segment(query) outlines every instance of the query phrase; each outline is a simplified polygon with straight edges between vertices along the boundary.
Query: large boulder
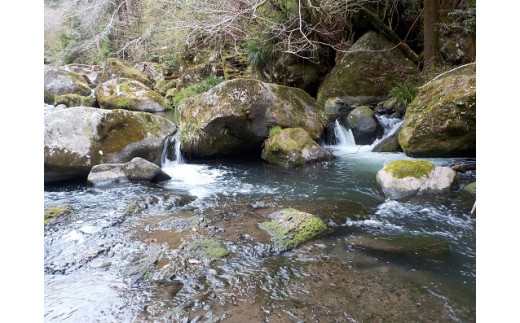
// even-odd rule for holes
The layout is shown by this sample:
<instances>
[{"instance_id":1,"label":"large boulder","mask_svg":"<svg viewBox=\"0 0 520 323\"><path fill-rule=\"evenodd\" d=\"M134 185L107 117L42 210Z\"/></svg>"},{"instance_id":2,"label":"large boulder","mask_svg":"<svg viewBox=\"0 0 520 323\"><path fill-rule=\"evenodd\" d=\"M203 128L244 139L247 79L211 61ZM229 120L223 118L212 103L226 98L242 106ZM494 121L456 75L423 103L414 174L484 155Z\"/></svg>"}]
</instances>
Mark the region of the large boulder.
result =
<instances>
[{"instance_id":1,"label":"large boulder","mask_svg":"<svg viewBox=\"0 0 520 323\"><path fill-rule=\"evenodd\" d=\"M369 145L373 143L376 138L382 136L384 130L375 116L373 111L370 107L366 106L362 106L355 109L349 113L347 120L348 125L352 132L354 136L355 141L357 145Z\"/></svg>"},{"instance_id":2,"label":"large boulder","mask_svg":"<svg viewBox=\"0 0 520 323\"><path fill-rule=\"evenodd\" d=\"M312 139L319 139L324 127L322 123L327 120L323 110L312 97L303 90L280 85L266 83L251 79L235 79L221 83L210 90L195 97L186 100L179 106L182 149L195 155L202 156L224 155L243 152L252 149L260 151L261 145L268 136L270 128L277 126L284 128L300 127L307 131Z\"/></svg>"},{"instance_id":3,"label":"large boulder","mask_svg":"<svg viewBox=\"0 0 520 323\"><path fill-rule=\"evenodd\" d=\"M376 178L386 196L392 199L398 199L409 196L421 195L429 193L438 193L448 190L454 182L457 174L449 167L439 167L428 161L420 160L399 160L388 163L383 169L378 172Z\"/></svg>"},{"instance_id":4,"label":"large boulder","mask_svg":"<svg viewBox=\"0 0 520 323\"><path fill-rule=\"evenodd\" d=\"M392 87L408 75L415 74L417 69L414 63L406 58L395 45L382 36L373 31L369 31L359 38L353 46L340 58L321 86L318 92L318 102L323 105L329 98L336 98L350 105L374 104L384 100Z\"/></svg>"},{"instance_id":5,"label":"large boulder","mask_svg":"<svg viewBox=\"0 0 520 323\"><path fill-rule=\"evenodd\" d=\"M52 182L77 178L86 178L89 172L93 166L104 163L125 163L136 157L140 157L159 165L164 142L169 135L173 134L176 130L175 124L161 117L142 112L132 112L124 110L105 110L87 107L75 107L46 113L44 117L44 182Z\"/></svg>"},{"instance_id":6,"label":"large boulder","mask_svg":"<svg viewBox=\"0 0 520 323\"><path fill-rule=\"evenodd\" d=\"M102 73L100 77L100 82L105 82L112 79L119 78L127 78L135 80L141 83L150 88L153 86L153 83L146 75L130 65L113 58L109 58L106 62L103 68Z\"/></svg>"},{"instance_id":7,"label":"large boulder","mask_svg":"<svg viewBox=\"0 0 520 323\"><path fill-rule=\"evenodd\" d=\"M272 164L284 166L296 167L315 162L332 160L334 157L329 151L323 148L314 141L305 130L298 128L285 128L264 142L264 148L262 151L262 158Z\"/></svg>"},{"instance_id":8,"label":"large boulder","mask_svg":"<svg viewBox=\"0 0 520 323\"><path fill-rule=\"evenodd\" d=\"M150 89L140 82L126 78L118 78L103 83L97 86L95 90L95 94L100 107L104 109L123 109L135 111L154 112L164 111L168 109L162 96Z\"/></svg>"},{"instance_id":9,"label":"large boulder","mask_svg":"<svg viewBox=\"0 0 520 323\"><path fill-rule=\"evenodd\" d=\"M167 174L157 165L139 157L137 157L126 163L112 164L103 164L95 165L91 170L88 176L87 181L92 184L97 185L102 185L130 181L146 181L157 182L170 179L172 178Z\"/></svg>"},{"instance_id":10,"label":"large boulder","mask_svg":"<svg viewBox=\"0 0 520 323\"><path fill-rule=\"evenodd\" d=\"M475 156L476 150L476 77L475 73L460 75L448 75L434 81L420 89L419 93L409 106L405 116L403 128L399 136L399 142L404 151L408 156L419 157L440 157Z\"/></svg>"},{"instance_id":11,"label":"large boulder","mask_svg":"<svg viewBox=\"0 0 520 323\"><path fill-rule=\"evenodd\" d=\"M82 75L68 71L66 69L58 67L52 67L48 65L44 65L44 103L53 104L56 96L68 94L75 94L83 96L87 96L91 93L91 89Z\"/></svg>"},{"instance_id":12,"label":"large boulder","mask_svg":"<svg viewBox=\"0 0 520 323\"><path fill-rule=\"evenodd\" d=\"M289 208L272 213L268 216L271 221L260 223L259 227L269 233L277 250L281 252L294 248L301 244L322 234L327 230L327 226L318 218L311 214L299 211L295 209Z\"/></svg>"}]
</instances>

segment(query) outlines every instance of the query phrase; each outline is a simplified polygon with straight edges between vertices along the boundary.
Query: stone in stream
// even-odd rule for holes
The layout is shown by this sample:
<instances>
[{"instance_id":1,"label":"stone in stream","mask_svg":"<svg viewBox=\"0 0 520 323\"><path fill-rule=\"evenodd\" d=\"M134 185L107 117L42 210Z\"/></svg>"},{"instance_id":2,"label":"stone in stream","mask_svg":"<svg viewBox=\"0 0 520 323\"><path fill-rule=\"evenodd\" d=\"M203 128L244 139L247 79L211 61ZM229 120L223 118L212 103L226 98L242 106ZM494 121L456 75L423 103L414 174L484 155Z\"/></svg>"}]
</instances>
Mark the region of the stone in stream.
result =
<instances>
[{"instance_id":1,"label":"stone in stream","mask_svg":"<svg viewBox=\"0 0 520 323\"><path fill-rule=\"evenodd\" d=\"M291 208L287 208L273 213L268 216L272 221L260 223L259 227L268 232L271 237L276 248L281 252L292 249L303 243L316 237L322 234L327 230L327 226L318 218L311 214L299 211Z\"/></svg>"},{"instance_id":2,"label":"stone in stream","mask_svg":"<svg viewBox=\"0 0 520 323\"><path fill-rule=\"evenodd\" d=\"M142 83L128 78L117 78L103 83L97 86L95 90L95 94L100 107L104 109L123 109L135 111L154 112L159 112L167 110L168 108L165 104L163 97L146 86Z\"/></svg>"},{"instance_id":3,"label":"stone in stream","mask_svg":"<svg viewBox=\"0 0 520 323\"><path fill-rule=\"evenodd\" d=\"M71 205L52 205L54 206L49 206L45 207L44 216L44 223L46 223L59 217L65 215L73 214L75 212L74 211Z\"/></svg>"},{"instance_id":4,"label":"stone in stream","mask_svg":"<svg viewBox=\"0 0 520 323\"><path fill-rule=\"evenodd\" d=\"M92 184L97 185L101 185L129 181L148 181L157 182L171 179L171 177L167 174L158 166L140 157L137 157L124 164L102 164L94 166L91 170L88 176L87 181Z\"/></svg>"},{"instance_id":5,"label":"stone in stream","mask_svg":"<svg viewBox=\"0 0 520 323\"><path fill-rule=\"evenodd\" d=\"M367 250L385 253L389 254L404 255L415 257L429 258L442 256L448 254L450 251L449 243L440 238L429 236L416 236L399 235L395 236L377 236L379 237L361 236L357 237L352 240L353 245Z\"/></svg>"},{"instance_id":6,"label":"stone in stream","mask_svg":"<svg viewBox=\"0 0 520 323\"><path fill-rule=\"evenodd\" d=\"M44 103L53 104L56 96L68 94L75 94L83 96L87 96L91 93L91 89L85 80L82 75L68 71L66 69L58 67L53 67L48 65L44 65Z\"/></svg>"},{"instance_id":7,"label":"stone in stream","mask_svg":"<svg viewBox=\"0 0 520 323\"><path fill-rule=\"evenodd\" d=\"M372 152L402 152L402 149L399 144L398 137L400 132L402 128L402 126L399 127L399 128L395 130L395 132L390 135L377 144L373 147Z\"/></svg>"},{"instance_id":8,"label":"stone in stream","mask_svg":"<svg viewBox=\"0 0 520 323\"><path fill-rule=\"evenodd\" d=\"M266 83L251 79L236 79L228 81L224 81L207 92L186 100L179 106L182 150L197 156L207 156L226 155L253 150L260 151L262 144L269 134L269 129L276 126L284 128L302 128L307 131L312 139L318 139L323 132L326 116L321 106L308 94L300 89L279 85Z\"/></svg>"},{"instance_id":9,"label":"stone in stream","mask_svg":"<svg viewBox=\"0 0 520 323\"><path fill-rule=\"evenodd\" d=\"M428 161L420 160L398 160L389 163L377 173L376 178L386 196L391 199L399 199L403 197L442 192L447 190L451 187L455 180L457 175L450 167L439 167Z\"/></svg>"},{"instance_id":10,"label":"stone in stream","mask_svg":"<svg viewBox=\"0 0 520 323\"><path fill-rule=\"evenodd\" d=\"M196 264L201 261L208 264L215 260L228 256L229 252L223 242L214 238L210 237L204 237L202 238L196 238L194 241L183 244L181 247L184 252L184 256L186 260L190 263Z\"/></svg>"},{"instance_id":11,"label":"stone in stream","mask_svg":"<svg viewBox=\"0 0 520 323\"><path fill-rule=\"evenodd\" d=\"M265 141L261 157L270 163L282 166L296 167L311 163L334 160L334 156L327 150L323 148L314 141L304 129L298 128L286 128Z\"/></svg>"},{"instance_id":12,"label":"stone in stream","mask_svg":"<svg viewBox=\"0 0 520 323\"><path fill-rule=\"evenodd\" d=\"M349 113L347 120L349 128L351 129L354 136L355 141L357 145L368 145L372 144L377 137L382 137L384 130L375 116L373 110L368 106L362 106L356 108Z\"/></svg>"},{"instance_id":13,"label":"stone in stream","mask_svg":"<svg viewBox=\"0 0 520 323\"><path fill-rule=\"evenodd\" d=\"M124 110L108 110L86 107L75 107L46 113L44 117L44 182L53 182L78 178L86 178L93 166L104 163L125 163L137 156L159 165L165 140L178 129L176 125L170 121L152 114L143 112L132 112Z\"/></svg>"},{"instance_id":14,"label":"stone in stream","mask_svg":"<svg viewBox=\"0 0 520 323\"><path fill-rule=\"evenodd\" d=\"M468 184L463 187L463 190L469 193L476 194L476 182L473 182Z\"/></svg>"}]
</instances>

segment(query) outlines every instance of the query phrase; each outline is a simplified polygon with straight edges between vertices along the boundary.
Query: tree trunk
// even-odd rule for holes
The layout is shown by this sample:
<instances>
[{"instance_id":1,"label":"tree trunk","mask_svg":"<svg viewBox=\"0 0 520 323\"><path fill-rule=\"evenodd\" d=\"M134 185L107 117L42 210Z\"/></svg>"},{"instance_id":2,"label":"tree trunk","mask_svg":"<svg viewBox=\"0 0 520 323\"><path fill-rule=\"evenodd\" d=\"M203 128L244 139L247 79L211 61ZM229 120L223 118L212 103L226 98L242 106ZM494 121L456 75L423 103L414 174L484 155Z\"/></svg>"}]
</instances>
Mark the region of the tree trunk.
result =
<instances>
[{"instance_id":1,"label":"tree trunk","mask_svg":"<svg viewBox=\"0 0 520 323\"><path fill-rule=\"evenodd\" d=\"M424 10L423 14L424 20L424 66L425 70L429 70L434 66L435 62L438 52L438 34L436 28L436 24L438 20L439 10L439 0L424 0Z\"/></svg>"}]
</instances>

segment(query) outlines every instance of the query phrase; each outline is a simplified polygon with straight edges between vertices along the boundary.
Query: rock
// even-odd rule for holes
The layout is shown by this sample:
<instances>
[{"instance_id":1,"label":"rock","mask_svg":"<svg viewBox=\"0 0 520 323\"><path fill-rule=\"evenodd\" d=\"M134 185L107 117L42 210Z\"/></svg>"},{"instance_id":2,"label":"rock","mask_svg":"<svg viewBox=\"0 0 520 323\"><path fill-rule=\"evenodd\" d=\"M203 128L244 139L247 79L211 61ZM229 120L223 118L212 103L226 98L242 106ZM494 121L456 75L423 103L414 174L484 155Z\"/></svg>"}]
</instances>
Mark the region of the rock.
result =
<instances>
[{"instance_id":1,"label":"rock","mask_svg":"<svg viewBox=\"0 0 520 323\"><path fill-rule=\"evenodd\" d=\"M171 89L176 88L177 84L175 80L166 80L165 78L161 78L156 82L154 86L154 90L158 92L163 96L165 96L167 92Z\"/></svg>"},{"instance_id":2,"label":"rock","mask_svg":"<svg viewBox=\"0 0 520 323\"><path fill-rule=\"evenodd\" d=\"M401 131L402 127L402 126L395 130L396 131L390 135L373 147L372 152L399 152L403 151L399 144L398 140L399 132Z\"/></svg>"},{"instance_id":3,"label":"rock","mask_svg":"<svg viewBox=\"0 0 520 323\"><path fill-rule=\"evenodd\" d=\"M285 128L300 127L307 131L313 139L318 139L322 133L326 119L322 109L313 98L301 89L266 83L251 79L235 79L223 82L206 92L194 97L187 99L179 106L182 150L198 156L211 156L238 153L253 149L260 150L262 142L268 137L270 127L278 126Z\"/></svg>"},{"instance_id":4,"label":"rock","mask_svg":"<svg viewBox=\"0 0 520 323\"><path fill-rule=\"evenodd\" d=\"M338 118L347 117L350 112L354 110L357 106L351 106L345 102L337 98L331 98L326 101L324 106L324 110L330 121L334 120Z\"/></svg>"},{"instance_id":5,"label":"rock","mask_svg":"<svg viewBox=\"0 0 520 323\"><path fill-rule=\"evenodd\" d=\"M149 79L153 82L156 83L160 78L161 80L162 76L160 64L152 62L139 62L134 65L134 68L141 72L142 73Z\"/></svg>"},{"instance_id":6,"label":"rock","mask_svg":"<svg viewBox=\"0 0 520 323\"><path fill-rule=\"evenodd\" d=\"M44 117L44 182L50 182L86 177L93 166L104 163L125 163L136 157L140 157L159 165L164 143L167 137L175 132L177 128L173 123L161 117L142 112L133 112L122 110L105 110L87 107L75 107L46 113Z\"/></svg>"},{"instance_id":7,"label":"rock","mask_svg":"<svg viewBox=\"0 0 520 323\"><path fill-rule=\"evenodd\" d=\"M384 130L379 123L373 112L371 108L367 106L362 106L355 109L349 113L347 120L348 125L352 132L354 136L355 141L357 145L368 145L372 144L377 137L381 137Z\"/></svg>"},{"instance_id":8,"label":"rock","mask_svg":"<svg viewBox=\"0 0 520 323\"><path fill-rule=\"evenodd\" d=\"M262 158L272 164L283 166L298 167L306 164L324 161L333 160L334 156L330 152L323 148L314 141L305 130L298 128L285 128L279 133L266 140L264 143L264 148L262 151Z\"/></svg>"},{"instance_id":9,"label":"rock","mask_svg":"<svg viewBox=\"0 0 520 323\"><path fill-rule=\"evenodd\" d=\"M386 196L391 199L399 199L405 197L425 194L430 193L438 193L448 190L454 182L456 178L456 172L448 167L439 167L428 161L420 160L398 160L389 163L382 169L378 172L376 178Z\"/></svg>"},{"instance_id":10,"label":"rock","mask_svg":"<svg viewBox=\"0 0 520 323\"><path fill-rule=\"evenodd\" d=\"M154 112L158 112L167 110L164 100L159 94L153 91L140 82L126 78L118 78L103 83L96 87L95 94L100 107L104 109L123 109L135 111Z\"/></svg>"},{"instance_id":11,"label":"rock","mask_svg":"<svg viewBox=\"0 0 520 323\"><path fill-rule=\"evenodd\" d=\"M474 194L476 194L476 182L472 182L472 183L465 185L463 188L464 191Z\"/></svg>"},{"instance_id":12,"label":"rock","mask_svg":"<svg viewBox=\"0 0 520 323\"><path fill-rule=\"evenodd\" d=\"M114 58L109 58L105 64L100 78L100 82L105 82L117 78L126 78L134 80L139 82L143 84L148 88L152 88L153 82L144 74L135 68Z\"/></svg>"},{"instance_id":13,"label":"rock","mask_svg":"<svg viewBox=\"0 0 520 323\"><path fill-rule=\"evenodd\" d=\"M74 212L72 206L68 205L52 205L54 206L49 206L45 207L44 214L44 223L46 223L58 217L65 215L73 214Z\"/></svg>"},{"instance_id":14,"label":"rock","mask_svg":"<svg viewBox=\"0 0 520 323\"><path fill-rule=\"evenodd\" d=\"M454 64L459 63L465 54L458 43L446 37L440 37L440 46L439 51L444 61Z\"/></svg>"},{"instance_id":15,"label":"rock","mask_svg":"<svg viewBox=\"0 0 520 323\"><path fill-rule=\"evenodd\" d=\"M402 54L398 48L384 37L372 31L368 31L359 39L341 59L337 59L337 63L320 87L318 94L318 102L323 105L329 98L335 98L350 105L355 104L359 105L374 104L384 100L392 87L408 75L416 74L416 65Z\"/></svg>"},{"instance_id":16,"label":"rock","mask_svg":"<svg viewBox=\"0 0 520 323\"><path fill-rule=\"evenodd\" d=\"M399 142L406 155L414 157L442 157L475 156L476 152L476 77L475 73L460 75L447 75L421 88L417 96L410 104L405 115L403 128L399 136Z\"/></svg>"},{"instance_id":17,"label":"rock","mask_svg":"<svg viewBox=\"0 0 520 323\"><path fill-rule=\"evenodd\" d=\"M206 262L206 264L218 259L228 256L229 252L223 242L214 238L208 237L204 237L206 238L197 239L192 242L185 244L183 244L182 248L186 259L194 259Z\"/></svg>"},{"instance_id":18,"label":"rock","mask_svg":"<svg viewBox=\"0 0 520 323\"><path fill-rule=\"evenodd\" d=\"M54 106L65 105L65 107L85 106L88 107L95 107L96 103L96 99L94 95L87 96L83 96L75 94L66 94L64 95L60 95L55 97Z\"/></svg>"},{"instance_id":19,"label":"rock","mask_svg":"<svg viewBox=\"0 0 520 323\"><path fill-rule=\"evenodd\" d=\"M268 216L272 221L260 223L259 227L268 232L271 237L276 248L281 252L294 248L301 244L318 236L327 230L327 226L318 218L311 214L299 211L291 208L287 208L273 213Z\"/></svg>"},{"instance_id":20,"label":"rock","mask_svg":"<svg viewBox=\"0 0 520 323\"><path fill-rule=\"evenodd\" d=\"M83 96L88 96L91 92L90 87L81 75L76 73L70 72L65 69L58 67L52 67L48 65L44 65L44 103L53 104L56 96L68 94L75 94Z\"/></svg>"},{"instance_id":21,"label":"rock","mask_svg":"<svg viewBox=\"0 0 520 323\"><path fill-rule=\"evenodd\" d=\"M183 70L182 74L176 81L176 87L181 90L193 84L199 83L206 79L210 77L220 77L224 76L224 72L222 66L218 64L206 63L193 66L187 67Z\"/></svg>"},{"instance_id":22,"label":"rock","mask_svg":"<svg viewBox=\"0 0 520 323\"><path fill-rule=\"evenodd\" d=\"M69 64L62 67L64 69L68 71L76 73L82 75L85 80L92 89L99 83L100 79L101 71L101 67L98 65L73 64L72 64Z\"/></svg>"},{"instance_id":23,"label":"rock","mask_svg":"<svg viewBox=\"0 0 520 323\"><path fill-rule=\"evenodd\" d=\"M375 237L361 236L354 241L353 244L366 250L390 254L405 255L414 257L425 258L437 257L447 255L450 251L449 243L442 239L430 236L416 236L399 235L395 236L383 236Z\"/></svg>"},{"instance_id":24,"label":"rock","mask_svg":"<svg viewBox=\"0 0 520 323\"><path fill-rule=\"evenodd\" d=\"M136 157L129 162L122 164L100 164L93 167L88 176L87 181L92 184L97 185L115 183L129 181L149 181L156 182L171 179L169 175L162 171L160 167L140 157Z\"/></svg>"},{"instance_id":25,"label":"rock","mask_svg":"<svg viewBox=\"0 0 520 323\"><path fill-rule=\"evenodd\" d=\"M397 118L403 118L406 112L407 108L406 104L401 102L399 102L394 98L392 98L382 102L381 101L374 110L375 114L381 114L390 115L390 117Z\"/></svg>"}]
</instances>

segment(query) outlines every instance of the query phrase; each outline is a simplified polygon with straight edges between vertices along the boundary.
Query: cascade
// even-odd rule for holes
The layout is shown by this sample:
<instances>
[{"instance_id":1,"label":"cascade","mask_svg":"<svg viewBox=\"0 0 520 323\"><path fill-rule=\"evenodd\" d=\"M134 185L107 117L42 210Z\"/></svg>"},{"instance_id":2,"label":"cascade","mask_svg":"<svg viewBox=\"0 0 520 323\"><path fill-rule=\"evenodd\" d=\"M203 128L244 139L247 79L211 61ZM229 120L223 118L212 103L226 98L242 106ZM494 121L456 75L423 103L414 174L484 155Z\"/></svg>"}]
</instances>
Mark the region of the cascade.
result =
<instances>
[{"instance_id":1,"label":"cascade","mask_svg":"<svg viewBox=\"0 0 520 323\"><path fill-rule=\"evenodd\" d=\"M179 139L180 131L177 131L175 135L171 136L167 139L163 148L161 159L161 168L168 168L183 164L184 164L181 151L181 144ZM172 152L171 147L174 147Z\"/></svg>"},{"instance_id":2,"label":"cascade","mask_svg":"<svg viewBox=\"0 0 520 323\"><path fill-rule=\"evenodd\" d=\"M338 146L345 147L354 147L356 146L353 134L351 129L346 129L340 124L338 120L336 120L335 123L334 128L334 132Z\"/></svg>"}]
</instances>

